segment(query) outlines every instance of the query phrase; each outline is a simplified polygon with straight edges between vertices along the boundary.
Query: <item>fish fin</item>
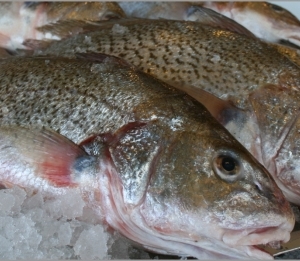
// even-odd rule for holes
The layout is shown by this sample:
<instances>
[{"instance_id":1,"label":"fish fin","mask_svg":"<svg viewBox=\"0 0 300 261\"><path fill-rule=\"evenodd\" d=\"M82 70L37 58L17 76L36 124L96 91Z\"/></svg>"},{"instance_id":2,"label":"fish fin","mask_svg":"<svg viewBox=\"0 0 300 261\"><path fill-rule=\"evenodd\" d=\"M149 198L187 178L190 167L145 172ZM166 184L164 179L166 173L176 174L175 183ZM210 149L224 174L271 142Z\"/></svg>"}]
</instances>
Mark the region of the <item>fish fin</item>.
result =
<instances>
[{"instance_id":1,"label":"fish fin","mask_svg":"<svg viewBox=\"0 0 300 261\"><path fill-rule=\"evenodd\" d=\"M206 25L223 29L231 31L239 34L244 35L250 38L257 38L255 35L243 26L231 19L210 9L204 7L198 6L191 6L188 10L187 14L187 18L186 20L192 21L196 21Z\"/></svg>"},{"instance_id":2,"label":"fish fin","mask_svg":"<svg viewBox=\"0 0 300 261\"><path fill-rule=\"evenodd\" d=\"M78 20L61 20L63 21L58 21L54 23L52 23L39 27L35 29L46 35L48 34L47 38L56 36L54 37L65 38L74 35L92 30L92 28L95 29L94 24L93 22Z\"/></svg>"},{"instance_id":3,"label":"fish fin","mask_svg":"<svg viewBox=\"0 0 300 261\"><path fill-rule=\"evenodd\" d=\"M135 67L123 59L116 56L100 53L89 52L87 53L76 53L75 55L78 59L82 59L87 60L93 62L103 63L108 62L116 65L120 65L122 66L135 68Z\"/></svg>"},{"instance_id":4,"label":"fish fin","mask_svg":"<svg viewBox=\"0 0 300 261\"><path fill-rule=\"evenodd\" d=\"M32 50L39 50L45 49L49 47L52 43L58 41L56 40L41 40L31 39L27 39L23 41L22 44L23 45L31 50L17 50L17 53L20 54L26 55L30 55L32 54Z\"/></svg>"},{"instance_id":5,"label":"fish fin","mask_svg":"<svg viewBox=\"0 0 300 261\"><path fill-rule=\"evenodd\" d=\"M77 185L72 176L72 171L77 158L87 155L82 148L58 133L52 130L44 128L30 128L11 126L6 127L2 126L0 129L0 146L3 154L0 159L0 161L5 160L6 155L14 155L17 159L16 165L21 165L25 168L30 168L37 175L48 181L53 185L57 187L68 186L75 186Z\"/></svg>"},{"instance_id":6,"label":"fish fin","mask_svg":"<svg viewBox=\"0 0 300 261\"><path fill-rule=\"evenodd\" d=\"M56 37L58 37L62 39L75 35L99 30L99 27L102 27L102 25L107 23L110 24L115 24L120 18L115 15L111 14L106 15L106 20L100 21L90 21L80 20L68 19L59 21L45 25L36 28L39 32L43 33L47 38L52 37L58 38Z\"/></svg>"},{"instance_id":7,"label":"fish fin","mask_svg":"<svg viewBox=\"0 0 300 261\"><path fill-rule=\"evenodd\" d=\"M184 91L186 93L204 105L212 115L215 118L222 124L225 125L228 121L232 120L230 116L231 115L233 115L239 111L241 110L235 106L229 101L221 99L210 93L202 89L195 87L195 86L183 83L171 82L166 82L177 89ZM228 112L230 111L231 113Z\"/></svg>"}]
</instances>

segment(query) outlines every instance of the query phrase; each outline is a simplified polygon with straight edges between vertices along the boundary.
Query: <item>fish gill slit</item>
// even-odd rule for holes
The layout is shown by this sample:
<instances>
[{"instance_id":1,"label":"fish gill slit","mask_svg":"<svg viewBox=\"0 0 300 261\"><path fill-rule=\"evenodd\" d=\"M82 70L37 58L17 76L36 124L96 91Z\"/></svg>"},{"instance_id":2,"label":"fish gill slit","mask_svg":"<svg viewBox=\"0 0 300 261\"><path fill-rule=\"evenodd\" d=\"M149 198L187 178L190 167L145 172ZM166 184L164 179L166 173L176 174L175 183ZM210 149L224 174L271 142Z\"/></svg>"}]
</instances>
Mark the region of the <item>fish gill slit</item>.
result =
<instances>
[{"instance_id":1,"label":"fish gill slit","mask_svg":"<svg viewBox=\"0 0 300 261\"><path fill-rule=\"evenodd\" d=\"M157 164L159 157L163 151L162 146L157 146L157 150L156 154L153 158L150 165L149 170L149 177L147 181L146 188L144 191L144 192L137 205L141 205L142 202L145 202L146 195L152 178L155 172L155 166L157 166Z\"/></svg>"},{"instance_id":2,"label":"fish gill slit","mask_svg":"<svg viewBox=\"0 0 300 261\"><path fill-rule=\"evenodd\" d=\"M290 122L291 123L286 124L286 125L281 132L280 137L275 145L274 149L273 158L277 157L283 145L285 140L286 140L290 133L292 128L296 123L297 119L299 118L300 112L300 110L293 118Z\"/></svg>"}]
</instances>

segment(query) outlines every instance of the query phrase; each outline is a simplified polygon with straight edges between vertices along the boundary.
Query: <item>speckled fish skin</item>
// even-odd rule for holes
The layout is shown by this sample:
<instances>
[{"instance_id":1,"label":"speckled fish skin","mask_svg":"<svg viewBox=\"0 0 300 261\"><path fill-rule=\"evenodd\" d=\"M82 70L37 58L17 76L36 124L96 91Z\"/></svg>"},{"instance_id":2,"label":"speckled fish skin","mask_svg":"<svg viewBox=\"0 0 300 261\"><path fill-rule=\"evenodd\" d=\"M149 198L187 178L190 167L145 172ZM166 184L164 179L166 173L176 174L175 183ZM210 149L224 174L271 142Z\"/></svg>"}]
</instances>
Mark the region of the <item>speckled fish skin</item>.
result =
<instances>
[{"instance_id":1,"label":"speckled fish skin","mask_svg":"<svg viewBox=\"0 0 300 261\"><path fill-rule=\"evenodd\" d=\"M210 114L201 104L185 94L131 67L120 59L87 55L83 60L70 60L62 58L21 58L0 60L0 177L2 183L39 188L39 182L30 182L53 175L50 164L70 173L65 180L53 178L42 188L49 190L59 184L64 188L68 185L78 185L88 203L95 211L99 211L107 223L127 237L148 249L159 253L202 258L250 258L273 259L270 255L253 246L270 242L287 241L294 224L294 217L290 207L279 188L264 168ZM234 167L227 171L223 167L224 162L231 162ZM77 149L66 138L82 146ZM83 159L89 163L77 166ZM39 166L47 172L39 173Z\"/></svg>"},{"instance_id":2,"label":"speckled fish skin","mask_svg":"<svg viewBox=\"0 0 300 261\"><path fill-rule=\"evenodd\" d=\"M157 19L161 18L166 19L192 21L202 19L201 14L195 14L191 13L191 8L196 7L204 7L209 8L237 22L245 27L258 37L269 42L277 43L283 40L298 45L300 44L300 36L299 32L300 28L300 22L292 13L277 5L265 2L246 2L242 1L238 2L220 2L212 1L190 2L144 2L124 1L126 2L118 2L128 17L135 17L153 19Z\"/></svg>"},{"instance_id":3,"label":"speckled fish skin","mask_svg":"<svg viewBox=\"0 0 300 261\"><path fill-rule=\"evenodd\" d=\"M75 36L66 40L54 43L47 49L35 53L62 56L74 56L74 52L100 52L119 56L150 74L184 90L187 84L206 91L231 103L238 108L238 112L231 112L221 111L218 116L220 121L258 160L266 166L290 201L299 204L300 200L300 163L299 158L300 150L297 146L300 140L297 134L297 130L288 132L294 125L297 115L299 100L300 72L298 67L274 48L265 42L222 29L214 28L193 22L162 20L123 20L116 22L102 22L98 30ZM274 93L273 99L279 98L278 110L274 110L269 91L269 84L279 87ZM255 106L254 97L258 98L258 93L261 106L259 111ZM284 101L280 92L285 89L287 90Z\"/></svg>"},{"instance_id":4,"label":"speckled fish skin","mask_svg":"<svg viewBox=\"0 0 300 261\"><path fill-rule=\"evenodd\" d=\"M107 19L111 17L125 17L124 13L117 3L109 2L20 2L13 1L9 2L0 2L0 46L12 50L29 48L22 44L25 39L60 39L61 36L54 33L52 34L43 34L43 26L60 21L70 20L98 21Z\"/></svg>"}]
</instances>

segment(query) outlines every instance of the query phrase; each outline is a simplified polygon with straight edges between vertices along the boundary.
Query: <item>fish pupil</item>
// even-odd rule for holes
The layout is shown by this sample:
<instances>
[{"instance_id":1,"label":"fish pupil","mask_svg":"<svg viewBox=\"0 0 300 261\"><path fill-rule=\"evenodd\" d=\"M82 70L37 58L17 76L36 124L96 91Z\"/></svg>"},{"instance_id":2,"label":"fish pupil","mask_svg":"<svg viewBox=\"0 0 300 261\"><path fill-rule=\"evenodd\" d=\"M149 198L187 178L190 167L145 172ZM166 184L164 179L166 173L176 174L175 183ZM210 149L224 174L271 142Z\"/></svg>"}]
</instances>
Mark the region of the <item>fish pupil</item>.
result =
<instances>
[{"instance_id":1,"label":"fish pupil","mask_svg":"<svg viewBox=\"0 0 300 261\"><path fill-rule=\"evenodd\" d=\"M233 159L229 157L224 157L222 160L222 166L226 171L230 171L234 170L236 165L234 159Z\"/></svg>"}]
</instances>

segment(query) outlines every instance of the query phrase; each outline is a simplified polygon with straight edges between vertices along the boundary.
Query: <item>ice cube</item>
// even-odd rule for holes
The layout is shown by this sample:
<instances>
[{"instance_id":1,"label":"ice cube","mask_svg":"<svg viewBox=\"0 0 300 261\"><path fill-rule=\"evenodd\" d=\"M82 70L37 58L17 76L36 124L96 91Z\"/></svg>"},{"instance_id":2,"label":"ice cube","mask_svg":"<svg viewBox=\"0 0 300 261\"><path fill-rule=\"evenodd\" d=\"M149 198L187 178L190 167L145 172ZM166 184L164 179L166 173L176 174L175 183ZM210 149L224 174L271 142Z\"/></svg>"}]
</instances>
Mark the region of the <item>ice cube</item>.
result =
<instances>
[{"instance_id":1,"label":"ice cube","mask_svg":"<svg viewBox=\"0 0 300 261\"><path fill-rule=\"evenodd\" d=\"M60 246L61 245L66 245L70 244L71 239L72 235L72 231L69 223L64 223L59 226L58 238Z\"/></svg>"},{"instance_id":2,"label":"ice cube","mask_svg":"<svg viewBox=\"0 0 300 261\"><path fill-rule=\"evenodd\" d=\"M104 259L107 255L107 242L108 236L101 225L95 225L97 226L93 226L87 230L82 231L74 247L75 253L76 255L80 256L81 259L93 259L97 258Z\"/></svg>"},{"instance_id":3,"label":"ice cube","mask_svg":"<svg viewBox=\"0 0 300 261\"><path fill-rule=\"evenodd\" d=\"M15 203L15 197L12 195L7 193L7 191L3 189L4 190L0 190L0 214L3 215L7 215L11 210Z\"/></svg>"}]
</instances>

